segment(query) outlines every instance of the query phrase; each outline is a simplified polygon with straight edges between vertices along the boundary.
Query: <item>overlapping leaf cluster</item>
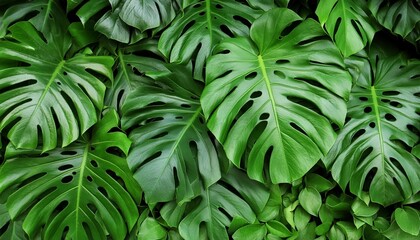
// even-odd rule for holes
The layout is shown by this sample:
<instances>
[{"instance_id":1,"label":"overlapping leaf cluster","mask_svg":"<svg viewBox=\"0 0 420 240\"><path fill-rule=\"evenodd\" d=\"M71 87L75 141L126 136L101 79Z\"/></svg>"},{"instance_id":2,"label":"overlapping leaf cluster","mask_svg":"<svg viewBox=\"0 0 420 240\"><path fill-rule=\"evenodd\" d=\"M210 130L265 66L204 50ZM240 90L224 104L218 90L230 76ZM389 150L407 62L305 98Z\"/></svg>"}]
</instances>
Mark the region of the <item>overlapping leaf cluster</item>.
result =
<instances>
[{"instance_id":1,"label":"overlapping leaf cluster","mask_svg":"<svg viewBox=\"0 0 420 240\"><path fill-rule=\"evenodd\" d=\"M420 235L420 54L420 2L407 0L322 0L316 1L268 0L2 0L0 7L0 239L219 239L418 239Z\"/></svg>"}]
</instances>

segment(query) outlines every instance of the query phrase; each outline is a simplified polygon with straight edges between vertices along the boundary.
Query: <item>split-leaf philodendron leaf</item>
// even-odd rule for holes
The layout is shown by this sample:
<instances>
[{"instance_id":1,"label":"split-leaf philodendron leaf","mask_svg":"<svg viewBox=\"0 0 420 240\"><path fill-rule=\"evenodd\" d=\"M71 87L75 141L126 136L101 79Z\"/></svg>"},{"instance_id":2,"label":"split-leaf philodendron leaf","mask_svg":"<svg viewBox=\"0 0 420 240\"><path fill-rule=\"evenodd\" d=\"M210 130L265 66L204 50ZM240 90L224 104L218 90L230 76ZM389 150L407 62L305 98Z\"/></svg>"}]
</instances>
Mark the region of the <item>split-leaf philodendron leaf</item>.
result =
<instances>
[{"instance_id":1,"label":"split-leaf philodendron leaf","mask_svg":"<svg viewBox=\"0 0 420 240\"><path fill-rule=\"evenodd\" d=\"M324 33L317 23L312 20L305 20L292 29L286 27L301 21L300 16L285 8L271 10L255 21L251 28L251 39L247 38L227 39L215 48L215 56L211 57L207 66L206 86L201 99L202 104L210 129L223 145L228 157L237 166L246 166L249 176L260 181L264 181L265 171L273 183L290 182L302 177L322 157L329 151L336 138L331 122L342 127L346 113L345 101L348 97L351 85L350 75L344 70L343 60L333 43L324 38ZM243 157L246 149L250 148L250 155Z\"/></svg>"}]
</instances>

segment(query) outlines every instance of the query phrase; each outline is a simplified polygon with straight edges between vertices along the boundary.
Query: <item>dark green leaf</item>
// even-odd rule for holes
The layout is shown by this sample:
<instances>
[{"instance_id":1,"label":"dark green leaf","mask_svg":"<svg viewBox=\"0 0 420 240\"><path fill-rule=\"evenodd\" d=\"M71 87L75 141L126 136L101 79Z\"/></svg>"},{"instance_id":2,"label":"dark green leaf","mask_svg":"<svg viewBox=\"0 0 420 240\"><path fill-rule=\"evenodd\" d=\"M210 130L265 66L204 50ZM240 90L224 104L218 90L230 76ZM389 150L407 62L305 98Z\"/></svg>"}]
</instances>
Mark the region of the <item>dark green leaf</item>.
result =
<instances>
[{"instance_id":1,"label":"dark green leaf","mask_svg":"<svg viewBox=\"0 0 420 240\"><path fill-rule=\"evenodd\" d=\"M297 207L294 213L294 220L297 230L300 231L304 229L310 221L311 217L300 205L299 207Z\"/></svg>"},{"instance_id":2,"label":"dark green leaf","mask_svg":"<svg viewBox=\"0 0 420 240\"><path fill-rule=\"evenodd\" d=\"M117 155L120 150L123 155L127 154L131 142L122 132L108 132L118 125L118 117L115 111L109 111L99 123L93 128L90 141L81 141L63 149L58 148L42 155L40 150L27 151L17 150L9 146L7 154L8 161L0 168L0 193L11 192L7 199L7 206L13 219L25 213L23 227L31 238L38 234L42 235L44 239L59 239L63 236L76 239L105 239L108 232L113 239L124 239L125 235L135 224L139 215L136 203L141 199L141 193L138 185L132 176L125 159ZM108 153L109 149L115 149L116 153ZM27 183L22 185L22 181Z\"/></svg>"},{"instance_id":3,"label":"dark green leaf","mask_svg":"<svg viewBox=\"0 0 420 240\"><path fill-rule=\"evenodd\" d=\"M386 206L409 197L420 190L420 162L404 146L412 146L419 141L419 135L410 130L410 126L420 130L417 111L418 107L416 94L420 91L420 60L409 60L402 54L396 53L386 45L376 41L369 55L370 66L364 69L352 91L351 97L348 103L348 121L327 157L323 159L325 164L331 169L333 177L344 189L350 181L350 191L362 198L363 188L369 188L369 194L372 201Z\"/></svg>"},{"instance_id":4,"label":"dark green leaf","mask_svg":"<svg viewBox=\"0 0 420 240\"><path fill-rule=\"evenodd\" d=\"M221 175L216 151L204 122L199 100L201 88L191 77L191 72L180 66L168 65L172 73L168 74L159 72L156 77L156 84L139 87L127 97L123 107L122 128L127 129L135 129L130 133L130 137L133 141L133 146L128 158L129 165L134 172L134 176L140 184L145 193L146 201L150 204L171 201L175 196L178 204L189 201L199 195L201 191L201 178L204 182L204 186L208 187L220 179ZM176 187L175 177L178 183Z\"/></svg>"},{"instance_id":5,"label":"dark green leaf","mask_svg":"<svg viewBox=\"0 0 420 240\"><path fill-rule=\"evenodd\" d=\"M274 220L272 220L268 222L267 221L266 225L269 232L277 236L284 238L290 237L292 234L290 230L282 223L278 221Z\"/></svg>"},{"instance_id":6,"label":"dark green leaf","mask_svg":"<svg viewBox=\"0 0 420 240\"><path fill-rule=\"evenodd\" d=\"M0 131L8 126L12 127L8 133L8 137L17 148L35 149L40 144L44 152L56 147L59 140L63 147L69 145L97 121L97 111L102 109L105 86L97 77L89 72L90 71L112 78L111 68L113 61L111 57L101 57L79 54L69 58L63 58L70 46L68 35L58 36L53 41L45 42L33 26L28 22L20 22L9 28L13 37L13 41L0 41L0 59L11 61L22 62L24 66L0 69L0 121ZM38 137L42 137L42 143L39 142Z\"/></svg>"},{"instance_id":7,"label":"dark green leaf","mask_svg":"<svg viewBox=\"0 0 420 240\"><path fill-rule=\"evenodd\" d=\"M305 176L305 182L307 187L312 187L316 189L319 193L330 190L334 187L334 184L330 182L330 181L318 174L312 173L310 173Z\"/></svg>"},{"instance_id":8,"label":"dark green leaf","mask_svg":"<svg viewBox=\"0 0 420 240\"><path fill-rule=\"evenodd\" d=\"M238 36L245 36L249 34L249 26L261 12L253 9L248 6L232 0L206 0L192 5L185 9L183 14L179 15L163 33L159 41L159 49L171 62L182 63L186 63L193 58L195 59L194 78L203 80L203 70L206 60L210 54L215 44L219 43L224 38Z\"/></svg>"}]
</instances>

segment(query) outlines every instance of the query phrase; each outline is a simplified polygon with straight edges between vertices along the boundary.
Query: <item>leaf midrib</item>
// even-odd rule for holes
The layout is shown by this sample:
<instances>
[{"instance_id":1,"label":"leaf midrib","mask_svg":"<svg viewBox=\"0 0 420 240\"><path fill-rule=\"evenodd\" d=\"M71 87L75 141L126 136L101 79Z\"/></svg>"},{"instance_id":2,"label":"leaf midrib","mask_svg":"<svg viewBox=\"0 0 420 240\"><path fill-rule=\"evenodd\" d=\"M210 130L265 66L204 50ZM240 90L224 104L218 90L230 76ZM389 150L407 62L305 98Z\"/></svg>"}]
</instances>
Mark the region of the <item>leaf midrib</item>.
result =
<instances>
[{"instance_id":1,"label":"leaf midrib","mask_svg":"<svg viewBox=\"0 0 420 240\"><path fill-rule=\"evenodd\" d=\"M281 129L279 124L279 120L277 114L276 107L276 103L274 99L274 96L269 78L268 77L265 64L263 59L261 55L258 55L258 59L259 67L261 70L263 77L269 96L274 117L274 119L278 133L280 140L279 138L280 149L284 149L284 147ZM281 159L286 159L286 157L284 151L280 151L281 153Z\"/></svg>"},{"instance_id":2,"label":"leaf midrib","mask_svg":"<svg viewBox=\"0 0 420 240\"><path fill-rule=\"evenodd\" d=\"M86 165L89 149L89 145L91 144L86 144L86 146L84 150L82 161L80 169L80 173L78 181L77 189L76 202L76 215L75 220L76 224L76 230L74 231L78 232L79 222L80 201L81 197L81 192L83 185L84 172L85 172Z\"/></svg>"},{"instance_id":3,"label":"leaf midrib","mask_svg":"<svg viewBox=\"0 0 420 240\"><path fill-rule=\"evenodd\" d=\"M382 175L386 174L385 173L384 171L385 169L384 146L384 142L382 132L381 119L379 109L378 98L376 92L375 86L371 86L371 92L373 108L376 120L378 134L380 145L381 162L382 168L378 171L382 171ZM385 184L383 187L385 188Z\"/></svg>"}]
</instances>

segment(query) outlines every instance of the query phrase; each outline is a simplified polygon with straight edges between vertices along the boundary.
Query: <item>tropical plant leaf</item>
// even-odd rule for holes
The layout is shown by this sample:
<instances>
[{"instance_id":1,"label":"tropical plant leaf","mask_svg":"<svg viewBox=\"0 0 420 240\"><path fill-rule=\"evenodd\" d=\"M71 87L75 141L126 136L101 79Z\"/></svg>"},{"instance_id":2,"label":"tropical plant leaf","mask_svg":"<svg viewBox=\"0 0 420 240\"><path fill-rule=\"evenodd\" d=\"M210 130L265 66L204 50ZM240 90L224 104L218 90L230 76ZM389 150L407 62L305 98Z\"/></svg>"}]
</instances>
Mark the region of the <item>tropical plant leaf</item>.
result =
<instances>
[{"instance_id":1,"label":"tropical plant leaf","mask_svg":"<svg viewBox=\"0 0 420 240\"><path fill-rule=\"evenodd\" d=\"M9 41L0 41L0 58L23 65L0 70L0 130L11 127L8 133L8 137L17 148L24 148L33 149L42 144L44 151L56 148L59 139L62 146L67 146L76 139L97 121L97 112L102 109L105 90L105 86L92 72L97 73L112 79L112 71L113 59L109 57L88 56L84 54L80 54L67 58L65 54L71 45L68 35L59 36L52 41L45 42L41 36L29 22L20 22L9 28L13 39ZM38 143L38 136L42 136L42 143Z\"/></svg>"},{"instance_id":2,"label":"tropical plant leaf","mask_svg":"<svg viewBox=\"0 0 420 240\"><path fill-rule=\"evenodd\" d=\"M3 240L23 240L28 239L28 238L22 227L22 221L10 221L7 226L7 230L6 228L4 232L2 230L0 233L0 239Z\"/></svg>"},{"instance_id":3,"label":"tropical plant leaf","mask_svg":"<svg viewBox=\"0 0 420 240\"><path fill-rule=\"evenodd\" d=\"M369 19L366 1L361 0L321 0L317 6L316 13L322 26L326 28L327 31L345 57L349 56L360 51L365 47L367 43L371 42L376 31L373 21Z\"/></svg>"},{"instance_id":4,"label":"tropical plant leaf","mask_svg":"<svg viewBox=\"0 0 420 240\"><path fill-rule=\"evenodd\" d=\"M77 15L83 24L87 24L88 20L96 21L95 29L109 38L125 43L134 43L140 40L146 36L144 32L150 29L157 31L162 29L166 26L174 19L179 8L174 1L160 0L114 0L110 1L106 0L90 0L83 4L77 12ZM97 21L94 17L99 15L100 11L106 11Z\"/></svg>"},{"instance_id":5,"label":"tropical plant leaf","mask_svg":"<svg viewBox=\"0 0 420 240\"><path fill-rule=\"evenodd\" d=\"M28 20L33 24L38 31L42 32L47 40L51 40L56 37L60 35L64 34L67 29L68 22L67 18L63 18L64 13L57 2L57 0L34 0L32 1L21 1L21 3L16 4L12 5L5 11L4 15L0 17L0 38L3 38L6 34L9 26L17 21ZM58 41L56 44L60 44Z\"/></svg>"},{"instance_id":6,"label":"tropical plant leaf","mask_svg":"<svg viewBox=\"0 0 420 240\"><path fill-rule=\"evenodd\" d=\"M251 208L242 198L218 183L217 183L203 190L200 197L200 201L196 207L180 222L179 229L180 235L187 240L192 240L199 239L200 233L204 229L200 229L200 226L204 226L204 228L207 232L208 239L212 240L229 239L226 228L230 223L230 218L236 217L241 217L249 223L253 223L256 218L254 213Z\"/></svg>"},{"instance_id":7,"label":"tropical plant leaf","mask_svg":"<svg viewBox=\"0 0 420 240\"><path fill-rule=\"evenodd\" d=\"M339 126L343 125L346 109L344 99L348 97L351 84L350 75L345 71L343 62L338 51L329 40L323 39L324 35L318 23L310 19L302 22L289 33L285 35L284 30L293 23L300 20L299 16L290 10L282 8L268 11L251 26L251 40L244 38L227 39L215 48L216 55L211 57L207 65L206 85L201 100L204 112L208 120L208 127L223 145L227 155L236 166L240 167L245 150L249 144L250 152L246 157L245 164L249 177L264 182L264 162L268 163L268 173L273 183L288 182L301 178L333 145L335 137L331 122Z\"/></svg>"},{"instance_id":8,"label":"tropical plant leaf","mask_svg":"<svg viewBox=\"0 0 420 240\"><path fill-rule=\"evenodd\" d=\"M205 188L211 185L221 178L217 153L204 122L199 100L201 88L191 77L192 73L183 67L167 65L171 70L169 74L160 71L156 72L149 72L149 76L157 80L154 85L142 86L137 89L128 96L122 110L122 125L124 129L135 129L130 133L130 137L133 141L133 147L128 157L129 166L134 172L134 176L140 184L145 193L145 197L148 204L171 201L176 195L176 200L180 204L199 195L201 191L201 179L203 179Z\"/></svg>"},{"instance_id":9,"label":"tropical plant leaf","mask_svg":"<svg viewBox=\"0 0 420 240\"><path fill-rule=\"evenodd\" d=\"M0 170L0 194L10 193L7 198L7 206L12 219L24 216L23 228L31 238L40 233L43 239L60 239L61 237L71 239L105 239L108 234L114 239L123 239L126 234L134 225L139 215L136 204L140 201L141 193L137 184L132 176L125 159L119 156L119 151L123 155L127 154L131 143L125 134L113 130L118 125L118 116L114 110L108 112L100 122L93 128L91 138L74 144L64 149L57 148L40 156L41 150L24 151L15 149L10 145L7 152L7 160Z\"/></svg>"},{"instance_id":10,"label":"tropical plant leaf","mask_svg":"<svg viewBox=\"0 0 420 240\"><path fill-rule=\"evenodd\" d=\"M117 53L118 55L117 61L118 63L117 72L114 80L111 84L111 87L107 89L105 100L105 104L120 110L127 96L136 89L144 85L149 85L154 82L150 77L146 76L144 72L161 72L170 73L170 70L166 68L166 64L163 59L159 58L156 41L151 40L149 41L143 41L138 44L125 48L119 49ZM139 55L143 52L145 52L149 55L156 56L156 58L149 56Z\"/></svg>"},{"instance_id":11,"label":"tropical plant leaf","mask_svg":"<svg viewBox=\"0 0 420 240\"><path fill-rule=\"evenodd\" d=\"M6 206L5 204L0 204L0 229L4 227L4 225L5 225L10 221L10 217Z\"/></svg>"},{"instance_id":12,"label":"tropical plant leaf","mask_svg":"<svg viewBox=\"0 0 420 240\"><path fill-rule=\"evenodd\" d=\"M232 0L205 0L190 6L185 9L183 14L178 16L172 23L163 33L159 41L159 49L171 62L182 63L186 63L194 58L194 79L203 80L204 65L214 46L223 38L238 36L245 36L249 34L249 26L261 12L253 9L248 6Z\"/></svg>"},{"instance_id":13,"label":"tropical plant leaf","mask_svg":"<svg viewBox=\"0 0 420 240\"><path fill-rule=\"evenodd\" d=\"M417 1L407 0L394 1L386 0L369 0L368 5L370 10L381 25L382 25L391 31L405 38L416 29L416 24L420 23L420 13L419 2L415 3ZM417 37L420 37L418 34ZM415 6L417 3L417 7Z\"/></svg>"},{"instance_id":14,"label":"tropical plant leaf","mask_svg":"<svg viewBox=\"0 0 420 240\"><path fill-rule=\"evenodd\" d=\"M358 80L352 91L348 106L348 121L340 133L336 142L327 157L323 160L327 167L331 169L333 177L343 189L350 183L350 191L360 197L364 188L369 189L369 194L372 201L386 206L404 200L420 190L420 164L418 159L408 151L407 147L412 147L419 141L418 130L420 126L418 111L418 106L420 87L420 60L409 60L402 54L397 54L377 42L369 55L369 65L363 68Z\"/></svg>"}]
</instances>

